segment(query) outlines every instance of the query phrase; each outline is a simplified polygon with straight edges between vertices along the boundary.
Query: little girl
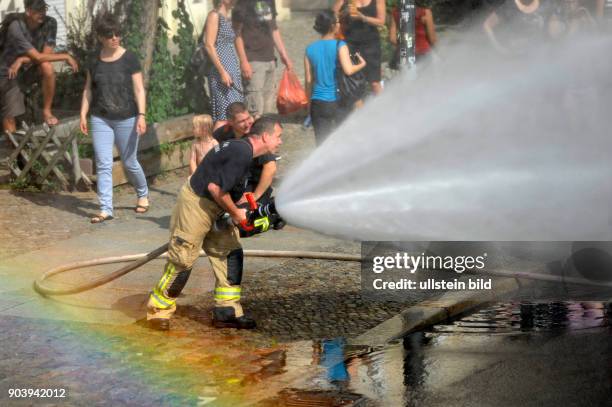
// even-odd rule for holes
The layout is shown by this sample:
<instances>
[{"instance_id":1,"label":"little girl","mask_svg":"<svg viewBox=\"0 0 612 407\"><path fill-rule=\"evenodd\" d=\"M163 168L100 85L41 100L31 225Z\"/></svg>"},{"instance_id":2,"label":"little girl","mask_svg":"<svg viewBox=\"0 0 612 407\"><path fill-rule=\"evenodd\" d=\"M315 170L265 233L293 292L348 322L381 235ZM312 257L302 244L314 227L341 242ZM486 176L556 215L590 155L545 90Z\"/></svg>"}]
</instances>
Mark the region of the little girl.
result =
<instances>
[{"instance_id":1,"label":"little girl","mask_svg":"<svg viewBox=\"0 0 612 407\"><path fill-rule=\"evenodd\" d=\"M213 123L210 115L205 114L203 115L196 115L193 119L193 131L195 139L194 140L191 149L189 167L190 165L190 176L194 173L197 167L205 156L218 142L212 137Z\"/></svg>"}]
</instances>

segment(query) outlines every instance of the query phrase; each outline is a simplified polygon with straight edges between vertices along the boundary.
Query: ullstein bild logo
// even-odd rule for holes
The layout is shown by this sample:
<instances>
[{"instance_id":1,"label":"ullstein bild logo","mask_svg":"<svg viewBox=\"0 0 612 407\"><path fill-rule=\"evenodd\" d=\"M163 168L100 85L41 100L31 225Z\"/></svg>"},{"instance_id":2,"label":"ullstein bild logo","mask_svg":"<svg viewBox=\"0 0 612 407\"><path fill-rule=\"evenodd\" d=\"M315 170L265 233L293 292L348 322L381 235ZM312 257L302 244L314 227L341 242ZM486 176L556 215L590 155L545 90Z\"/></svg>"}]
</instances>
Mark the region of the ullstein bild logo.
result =
<instances>
[{"instance_id":1,"label":"ullstein bild logo","mask_svg":"<svg viewBox=\"0 0 612 407\"><path fill-rule=\"evenodd\" d=\"M417 256L410 255L405 253L397 253L393 256L377 256L373 257L373 262L372 271L378 274L386 270L397 269L405 269L411 273L415 273L417 269L442 270L452 270L459 274L467 270L482 270L485 266L485 260L487 257L487 252L480 256L437 256L421 254Z\"/></svg>"}]
</instances>

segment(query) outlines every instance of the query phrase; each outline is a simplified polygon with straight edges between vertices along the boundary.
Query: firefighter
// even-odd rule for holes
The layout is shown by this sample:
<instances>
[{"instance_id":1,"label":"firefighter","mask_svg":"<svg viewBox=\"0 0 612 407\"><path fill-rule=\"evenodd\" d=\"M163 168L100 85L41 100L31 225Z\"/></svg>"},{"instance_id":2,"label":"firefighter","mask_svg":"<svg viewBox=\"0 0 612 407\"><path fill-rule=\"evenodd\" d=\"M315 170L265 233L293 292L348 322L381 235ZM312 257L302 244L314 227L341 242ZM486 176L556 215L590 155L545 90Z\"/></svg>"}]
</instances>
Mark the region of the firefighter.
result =
<instances>
[{"instance_id":1,"label":"firefighter","mask_svg":"<svg viewBox=\"0 0 612 407\"><path fill-rule=\"evenodd\" d=\"M147 307L147 322L152 329L165 331L169 329L169 320L176 309L176 299L186 284L201 247L206 252L214 272L216 281L214 295L213 326L220 328L228 327L242 329L252 329L256 327L255 321L245 315L240 304L243 261L243 253L239 239L238 228L234 226L220 229L213 228L216 219L225 211L230 215L234 225L246 224L246 210L238 208L235 204L243 195L250 166L253 158L268 153L276 153L281 142L282 128L276 120L264 117L256 121L248 137L225 141L214 148L201 162L192 176L182 188L172 214L170 226L169 256L162 276L150 296Z\"/></svg>"}]
</instances>

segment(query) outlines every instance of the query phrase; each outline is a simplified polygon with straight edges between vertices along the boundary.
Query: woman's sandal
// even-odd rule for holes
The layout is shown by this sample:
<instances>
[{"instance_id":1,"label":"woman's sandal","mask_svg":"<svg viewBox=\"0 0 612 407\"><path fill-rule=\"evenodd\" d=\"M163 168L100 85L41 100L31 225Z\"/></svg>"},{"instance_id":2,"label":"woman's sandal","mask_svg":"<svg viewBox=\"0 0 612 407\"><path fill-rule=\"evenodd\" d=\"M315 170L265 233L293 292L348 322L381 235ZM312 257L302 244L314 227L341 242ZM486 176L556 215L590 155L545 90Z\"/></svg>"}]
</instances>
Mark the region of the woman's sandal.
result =
<instances>
[{"instance_id":1,"label":"woman's sandal","mask_svg":"<svg viewBox=\"0 0 612 407\"><path fill-rule=\"evenodd\" d=\"M137 204L134 210L137 214L142 214L146 213L149 209L150 205L150 202L146 205Z\"/></svg>"},{"instance_id":2,"label":"woman's sandal","mask_svg":"<svg viewBox=\"0 0 612 407\"><path fill-rule=\"evenodd\" d=\"M149 205L145 206L141 205L137 205L134 210L137 214L143 214L147 212L149 208Z\"/></svg>"},{"instance_id":3,"label":"woman's sandal","mask_svg":"<svg viewBox=\"0 0 612 407\"><path fill-rule=\"evenodd\" d=\"M108 220L112 220L113 218L112 216L105 213L101 213L91 218L91 223L94 224L102 223Z\"/></svg>"}]
</instances>

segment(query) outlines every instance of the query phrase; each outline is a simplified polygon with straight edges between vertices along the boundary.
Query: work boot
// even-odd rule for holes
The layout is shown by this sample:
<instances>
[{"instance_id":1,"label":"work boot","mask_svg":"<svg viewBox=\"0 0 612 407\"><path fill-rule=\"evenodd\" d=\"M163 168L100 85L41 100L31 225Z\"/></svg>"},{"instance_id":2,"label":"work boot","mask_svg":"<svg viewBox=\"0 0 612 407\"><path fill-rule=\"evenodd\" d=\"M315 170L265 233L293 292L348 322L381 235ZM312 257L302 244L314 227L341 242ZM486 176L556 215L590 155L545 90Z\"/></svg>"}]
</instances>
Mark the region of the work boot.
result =
<instances>
[{"instance_id":1,"label":"work boot","mask_svg":"<svg viewBox=\"0 0 612 407\"><path fill-rule=\"evenodd\" d=\"M224 320L218 320L213 317L213 326L216 328L225 328L248 329L256 329L256 323L253 319L243 315L243 316L237 318L233 317L232 319Z\"/></svg>"},{"instance_id":2,"label":"work boot","mask_svg":"<svg viewBox=\"0 0 612 407\"><path fill-rule=\"evenodd\" d=\"M159 331L168 331L169 329L169 319L165 318L156 318L148 320L148 325L151 329Z\"/></svg>"},{"instance_id":3,"label":"work boot","mask_svg":"<svg viewBox=\"0 0 612 407\"><path fill-rule=\"evenodd\" d=\"M275 230L279 230L283 228L286 224L285 220L277 213L274 213L269 215L269 219L271 227Z\"/></svg>"},{"instance_id":4,"label":"work boot","mask_svg":"<svg viewBox=\"0 0 612 407\"><path fill-rule=\"evenodd\" d=\"M213 326L217 328L225 328L248 329L252 329L256 328L256 322L252 319L244 315L240 317L236 318L234 309L231 307L216 307L213 311Z\"/></svg>"},{"instance_id":5,"label":"work boot","mask_svg":"<svg viewBox=\"0 0 612 407\"><path fill-rule=\"evenodd\" d=\"M286 224L286 223L283 218L279 218L272 226L274 230L280 230L284 228Z\"/></svg>"}]
</instances>

